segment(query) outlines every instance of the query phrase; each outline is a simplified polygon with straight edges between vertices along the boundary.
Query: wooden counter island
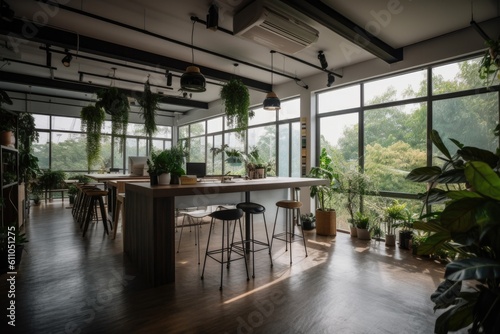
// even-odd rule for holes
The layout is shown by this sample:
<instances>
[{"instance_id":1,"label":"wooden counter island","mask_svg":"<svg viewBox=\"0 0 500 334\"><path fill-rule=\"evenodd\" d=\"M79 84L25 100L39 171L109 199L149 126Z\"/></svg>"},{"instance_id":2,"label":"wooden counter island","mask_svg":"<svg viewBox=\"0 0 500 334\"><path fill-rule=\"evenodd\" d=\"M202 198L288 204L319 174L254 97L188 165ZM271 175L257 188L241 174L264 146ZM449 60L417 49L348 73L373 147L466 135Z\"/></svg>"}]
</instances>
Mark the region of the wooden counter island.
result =
<instances>
[{"instance_id":1,"label":"wooden counter island","mask_svg":"<svg viewBox=\"0 0 500 334\"><path fill-rule=\"evenodd\" d=\"M250 193L256 191L266 191L280 189L306 187L314 185L327 184L328 180L307 178L269 177L264 179L244 180L238 180L228 183L213 182L209 183L199 182L193 185L174 185L152 186L148 183L125 183L126 198L125 213L127 224L124 234L124 251L132 262L136 265L138 270L143 273L150 284L157 286L175 281L175 196L208 196L212 197L218 194L231 193L245 193L245 199L250 201Z\"/></svg>"}]
</instances>

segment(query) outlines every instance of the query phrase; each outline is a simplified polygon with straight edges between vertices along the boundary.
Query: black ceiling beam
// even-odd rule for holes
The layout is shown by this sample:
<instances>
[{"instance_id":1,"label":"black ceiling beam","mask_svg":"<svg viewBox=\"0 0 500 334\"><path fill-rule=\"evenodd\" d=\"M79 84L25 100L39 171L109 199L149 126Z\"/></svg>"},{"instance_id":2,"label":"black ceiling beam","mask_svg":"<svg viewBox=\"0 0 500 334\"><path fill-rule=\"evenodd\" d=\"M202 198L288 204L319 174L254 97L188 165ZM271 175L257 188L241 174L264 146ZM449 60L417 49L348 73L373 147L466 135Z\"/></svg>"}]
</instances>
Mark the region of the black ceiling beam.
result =
<instances>
[{"instance_id":1,"label":"black ceiling beam","mask_svg":"<svg viewBox=\"0 0 500 334\"><path fill-rule=\"evenodd\" d=\"M12 22L7 22L0 19L0 33L19 40L27 40L73 50L77 49L77 39L79 43L78 51L138 64L183 72L191 63L133 48L77 34L73 32L62 30L47 26L36 26L36 33L26 34L27 27L31 28L33 24L15 18ZM234 73L229 73L198 65L203 75L209 78L218 80L227 81L234 77ZM249 88L259 91L267 92L272 90L271 85L263 82L243 77L240 77L243 83Z\"/></svg>"},{"instance_id":2,"label":"black ceiling beam","mask_svg":"<svg viewBox=\"0 0 500 334\"><path fill-rule=\"evenodd\" d=\"M321 1L319 0L280 0L285 4L308 16L319 23L369 52L388 63L393 63L403 60L403 52L402 48L395 49L364 29L353 22Z\"/></svg>"},{"instance_id":3,"label":"black ceiling beam","mask_svg":"<svg viewBox=\"0 0 500 334\"><path fill-rule=\"evenodd\" d=\"M27 75L8 72L2 72L2 81L19 84L43 87L87 93L95 93L99 90L110 86L104 86L92 84L87 84L65 80L52 79ZM170 104L192 108L204 109L208 109L208 103L177 97L162 95L160 103ZM141 92L119 89L128 96L143 93Z\"/></svg>"}]
</instances>

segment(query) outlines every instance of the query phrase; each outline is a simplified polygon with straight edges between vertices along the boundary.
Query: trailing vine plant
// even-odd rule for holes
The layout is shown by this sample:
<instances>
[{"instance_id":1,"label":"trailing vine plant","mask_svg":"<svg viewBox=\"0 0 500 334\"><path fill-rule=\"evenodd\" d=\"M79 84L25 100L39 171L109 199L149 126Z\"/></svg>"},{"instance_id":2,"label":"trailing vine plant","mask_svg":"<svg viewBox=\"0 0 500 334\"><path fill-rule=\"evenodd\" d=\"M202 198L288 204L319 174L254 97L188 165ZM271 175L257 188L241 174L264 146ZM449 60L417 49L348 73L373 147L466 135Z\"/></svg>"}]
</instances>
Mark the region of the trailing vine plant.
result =
<instances>
[{"instance_id":1,"label":"trailing vine plant","mask_svg":"<svg viewBox=\"0 0 500 334\"><path fill-rule=\"evenodd\" d=\"M96 108L101 108L107 113L111 115L112 125L112 136L120 138L119 152L121 155L123 148L123 143L127 133L128 119L130 107L127 96L115 87L111 87L97 92L97 96L100 100L95 103Z\"/></svg>"},{"instance_id":2,"label":"trailing vine plant","mask_svg":"<svg viewBox=\"0 0 500 334\"><path fill-rule=\"evenodd\" d=\"M247 88L240 79L232 78L221 88L220 96L224 104L225 112L229 127L234 126L236 131L239 135L243 135L248 126L248 120L254 116L254 112L249 109L250 103L249 92Z\"/></svg>"},{"instance_id":3,"label":"trailing vine plant","mask_svg":"<svg viewBox=\"0 0 500 334\"><path fill-rule=\"evenodd\" d=\"M161 98L160 94L153 93L150 88L149 78L144 85L144 90L142 95L138 101L141 107L143 112L141 116L144 120L144 130L149 140L149 150L151 153L152 145L152 138L153 134L157 131L157 127L155 119L156 115L156 111L159 107L159 102Z\"/></svg>"},{"instance_id":4,"label":"trailing vine plant","mask_svg":"<svg viewBox=\"0 0 500 334\"><path fill-rule=\"evenodd\" d=\"M96 163L100 159L101 145L101 131L105 118L105 113L103 109L94 105L90 105L85 107L81 109L81 114L82 124L81 122L82 131L85 131L87 134L86 151L87 155L87 164L89 172L90 172L92 165Z\"/></svg>"}]
</instances>

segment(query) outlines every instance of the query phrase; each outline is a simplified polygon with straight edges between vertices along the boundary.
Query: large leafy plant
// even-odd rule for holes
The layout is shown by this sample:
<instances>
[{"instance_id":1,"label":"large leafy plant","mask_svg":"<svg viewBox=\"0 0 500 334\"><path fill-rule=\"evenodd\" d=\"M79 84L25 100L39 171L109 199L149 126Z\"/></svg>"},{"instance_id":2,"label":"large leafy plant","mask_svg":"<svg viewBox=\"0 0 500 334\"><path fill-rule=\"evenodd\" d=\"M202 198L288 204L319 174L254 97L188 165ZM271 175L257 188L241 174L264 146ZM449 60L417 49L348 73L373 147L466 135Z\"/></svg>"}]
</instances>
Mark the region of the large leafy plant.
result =
<instances>
[{"instance_id":1,"label":"large leafy plant","mask_svg":"<svg viewBox=\"0 0 500 334\"><path fill-rule=\"evenodd\" d=\"M431 300L435 303L434 309L447 309L437 319L435 325L435 333L444 333L470 327L469 333L500 333L500 197L499 154L475 147L466 146L455 140L451 140L458 148L456 154L451 155L436 131L432 131L431 140L444 156L440 157L444 162L442 166L420 167L410 172L406 179L417 182L429 182L429 189L424 198L426 205L445 203L444 209L424 216L422 220L414 223L415 228L425 231L430 234L418 248L418 254L431 254L443 249L455 252L458 256L446 266L445 279L431 296ZM495 130L497 137L500 130L498 125Z\"/></svg>"},{"instance_id":2,"label":"large leafy plant","mask_svg":"<svg viewBox=\"0 0 500 334\"><path fill-rule=\"evenodd\" d=\"M249 110L250 104L249 90L240 79L232 78L221 88L220 96L224 104L224 108L228 124L230 127L234 125L237 133L243 135L248 126L248 119L254 117L254 111Z\"/></svg>"},{"instance_id":3,"label":"large leafy plant","mask_svg":"<svg viewBox=\"0 0 500 334\"><path fill-rule=\"evenodd\" d=\"M112 127L112 135L120 139L119 153L122 154L123 144L127 134L128 120L130 108L130 104L126 95L116 87L109 87L109 88L97 91L97 96L99 99L94 106L104 109L106 113L111 115Z\"/></svg>"},{"instance_id":4,"label":"large leafy plant","mask_svg":"<svg viewBox=\"0 0 500 334\"><path fill-rule=\"evenodd\" d=\"M337 188L337 183L338 175L335 171L333 165L333 161L331 157L323 147L319 159L319 166L312 167L309 173L309 177L326 179L330 182L326 185L311 186L310 191L310 196L317 199L318 209L325 211L329 211L334 209L329 207L332 203L332 199Z\"/></svg>"}]
</instances>

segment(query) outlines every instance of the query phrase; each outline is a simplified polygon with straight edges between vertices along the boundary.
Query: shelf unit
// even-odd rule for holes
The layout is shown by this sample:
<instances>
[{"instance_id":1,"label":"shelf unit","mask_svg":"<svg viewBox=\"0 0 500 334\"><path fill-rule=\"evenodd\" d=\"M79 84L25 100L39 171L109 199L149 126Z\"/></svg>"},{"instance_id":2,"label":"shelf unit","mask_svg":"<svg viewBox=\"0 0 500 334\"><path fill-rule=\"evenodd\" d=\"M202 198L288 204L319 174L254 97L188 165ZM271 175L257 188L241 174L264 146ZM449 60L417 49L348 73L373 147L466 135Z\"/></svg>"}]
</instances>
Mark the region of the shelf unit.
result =
<instances>
[{"instance_id":1,"label":"shelf unit","mask_svg":"<svg viewBox=\"0 0 500 334\"><path fill-rule=\"evenodd\" d=\"M14 222L22 222L19 218L19 157L18 150L14 148L2 145L0 148L0 166L1 170L0 181L0 186L2 190L1 197L2 208L1 209L1 223L3 227Z\"/></svg>"}]
</instances>

